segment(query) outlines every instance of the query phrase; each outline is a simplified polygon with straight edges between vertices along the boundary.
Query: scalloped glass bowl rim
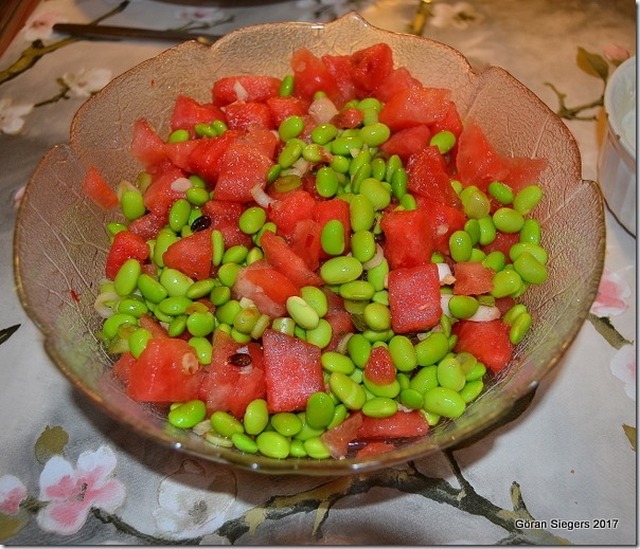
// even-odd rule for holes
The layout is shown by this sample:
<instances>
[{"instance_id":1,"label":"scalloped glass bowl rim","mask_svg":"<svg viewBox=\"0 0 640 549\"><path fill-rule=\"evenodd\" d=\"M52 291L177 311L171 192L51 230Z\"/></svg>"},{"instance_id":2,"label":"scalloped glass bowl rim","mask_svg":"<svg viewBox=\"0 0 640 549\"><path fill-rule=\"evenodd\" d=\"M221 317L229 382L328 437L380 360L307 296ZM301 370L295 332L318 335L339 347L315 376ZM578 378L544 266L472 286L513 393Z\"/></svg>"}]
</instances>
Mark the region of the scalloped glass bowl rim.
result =
<instances>
[{"instance_id":1,"label":"scalloped glass bowl rim","mask_svg":"<svg viewBox=\"0 0 640 549\"><path fill-rule=\"evenodd\" d=\"M361 459L327 460L294 459L278 460L213 446L199 437L161 426L157 414L148 415L148 407L131 402L131 413L125 413L109 400L109 392L116 390L114 385L106 389L86 382L88 374L80 373L70 365L69 350L56 334L55 327L46 318L33 286L38 283L37 276L25 270L23 264L33 260L24 248L29 236L28 219L32 205L39 199L37 182L43 172L61 159L72 158L75 162L74 136L83 130L83 120L94 116L107 92L137 77L138 66L118 77L79 110L72 124L72 146L56 146L44 157L29 184L19 212L14 243L14 258L19 297L25 310L45 335L45 347L53 361L74 386L105 412L136 431L162 444L201 458L257 472L323 475L351 474L400 464L461 443L468 438L486 430L508 412L515 402L537 387L540 380L557 364L577 334L595 297L604 262L604 221L601 196L595 183L579 179L579 155L575 141L559 119L534 95L507 73L495 67L489 69L509 83L550 120L559 134L558 138L570 153L570 175L574 181L574 192L588 199L593 217L593 258L596 263L590 267L589 278L577 301L570 325L564 326L563 339L556 341L551 335L551 351L540 351L540 343L530 346L533 358L516 356L514 364L499 380L501 394L497 398L493 392L495 387L471 406L462 418L435 429L432 435L388 453ZM167 55L189 54L209 49L211 57L234 40L246 40L256 32L278 33L284 31L290 35L311 37L356 30L361 41L351 47L354 52L360 45L385 39L397 47L399 42L420 51L453 56L467 72L461 80L480 76L473 72L460 53L445 45L421 38L384 31L370 25L354 12L328 24L276 23L244 28L229 34L211 47L189 43L182 44L142 64L147 67L164 62ZM517 374L524 360L531 375ZM554 332L552 325L546 332ZM554 222L549 212L549 222Z\"/></svg>"}]
</instances>

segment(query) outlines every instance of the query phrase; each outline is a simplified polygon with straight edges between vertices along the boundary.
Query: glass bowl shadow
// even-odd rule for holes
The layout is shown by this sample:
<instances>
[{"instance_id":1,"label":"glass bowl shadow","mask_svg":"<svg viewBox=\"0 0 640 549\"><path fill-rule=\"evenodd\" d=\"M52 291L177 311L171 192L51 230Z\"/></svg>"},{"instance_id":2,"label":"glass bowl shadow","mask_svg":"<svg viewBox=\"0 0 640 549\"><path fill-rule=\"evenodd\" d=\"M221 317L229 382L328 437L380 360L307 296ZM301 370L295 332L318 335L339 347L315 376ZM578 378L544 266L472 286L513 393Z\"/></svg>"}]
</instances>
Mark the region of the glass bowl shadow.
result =
<instances>
[{"instance_id":1,"label":"glass bowl shadow","mask_svg":"<svg viewBox=\"0 0 640 549\"><path fill-rule=\"evenodd\" d=\"M354 474L396 465L469 441L494 425L557 364L578 333L595 298L603 267L605 243L603 200L596 183L581 179L581 161L577 144L565 125L540 99L506 71L492 66L476 74L461 53L437 41L378 29L353 12L325 25L296 22L258 25L234 31L211 46L186 41L120 75L79 109L72 123L69 144L55 146L42 159L29 182L18 214L14 237L14 268L18 293L24 309L42 333L47 354L72 384L99 408L140 435L200 458L262 473L322 475ZM281 77L291 72L288 64L292 51L303 46L317 54L346 54L382 41L391 45L396 66L405 66L427 86L450 88L463 119L475 119L501 154L547 158L549 164L539 179L546 192L536 211L549 257L549 282L529 288L523 299L534 319L533 327L517 348L510 365L459 418L433 428L429 434L382 455L359 459L325 460L291 458L279 460L212 445L196 435L169 426L161 409L132 401L109 373L113 361L96 337L102 323L93 306L109 246L104 224L114 215L101 210L81 192L81 184L88 167L96 166L108 181L132 180L141 168L130 154L131 129L134 121L145 116L161 135L168 135L173 100L181 92L203 102L210 100L211 84L219 77L242 74L268 74Z\"/></svg>"}]
</instances>

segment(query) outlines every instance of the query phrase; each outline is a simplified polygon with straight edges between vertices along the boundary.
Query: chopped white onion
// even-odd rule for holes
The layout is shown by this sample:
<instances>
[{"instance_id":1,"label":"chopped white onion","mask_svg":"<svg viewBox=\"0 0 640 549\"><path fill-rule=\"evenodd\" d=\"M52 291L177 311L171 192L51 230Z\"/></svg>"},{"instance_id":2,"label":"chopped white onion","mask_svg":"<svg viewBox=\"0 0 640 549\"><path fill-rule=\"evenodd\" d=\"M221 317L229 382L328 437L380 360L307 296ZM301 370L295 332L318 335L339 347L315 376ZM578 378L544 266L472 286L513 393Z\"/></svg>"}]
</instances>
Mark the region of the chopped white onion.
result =
<instances>
[{"instance_id":1,"label":"chopped white onion","mask_svg":"<svg viewBox=\"0 0 640 549\"><path fill-rule=\"evenodd\" d=\"M451 269L447 263L437 263L438 272L439 276L439 280L441 284L451 284L456 281L454 277L453 277Z\"/></svg>"},{"instance_id":2,"label":"chopped white onion","mask_svg":"<svg viewBox=\"0 0 640 549\"><path fill-rule=\"evenodd\" d=\"M110 305L111 305L117 301L119 297L116 292L101 292L96 298L94 304L94 308L99 315L104 318L108 318L112 316L114 312Z\"/></svg>"},{"instance_id":3,"label":"chopped white onion","mask_svg":"<svg viewBox=\"0 0 640 549\"><path fill-rule=\"evenodd\" d=\"M249 96L248 92L241 83L237 80L234 82L233 89L236 96L237 100L243 101L247 100Z\"/></svg>"},{"instance_id":4,"label":"chopped white onion","mask_svg":"<svg viewBox=\"0 0 640 549\"><path fill-rule=\"evenodd\" d=\"M317 124L324 124L330 122L333 117L338 114L338 110L332 101L327 97L321 97L314 100L311 104L308 111Z\"/></svg>"},{"instance_id":5,"label":"chopped white onion","mask_svg":"<svg viewBox=\"0 0 640 549\"><path fill-rule=\"evenodd\" d=\"M270 204L276 201L266 193L260 184L256 184L255 186L251 188L250 193L257 204L264 208L268 208Z\"/></svg>"},{"instance_id":6,"label":"chopped white onion","mask_svg":"<svg viewBox=\"0 0 640 549\"><path fill-rule=\"evenodd\" d=\"M383 249L379 244L376 244L376 251L373 257L369 260L362 264L365 270L369 270L377 266L382 262L384 258L384 254Z\"/></svg>"},{"instance_id":7,"label":"chopped white onion","mask_svg":"<svg viewBox=\"0 0 640 549\"><path fill-rule=\"evenodd\" d=\"M476 322L485 322L498 319L501 317L500 310L494 306L484 305L480 304L476 312L470 317L465 320ZM441 305L443 313L449 316L452 316L449 309L449 301L453 296L453 294L443 294L441 296Z\"/></svg>"},{"instance_id":8,"label":"chopped white onion","mask_svg":"<svg viewBox=\"0 0 640 549\"><path fill-rule=\"evenodd\" d=\"M193 186L192 181L184 177L180 177L173 181L170 186L172 191L181 192L185 192Z\"/></svg>"},{"instance_id":9,"label":"chopped white onion","mask_svg":"<svg viewBox=\"0 0 640 549\"><path fill-rule=\"evenodd\" d=\"M286 172L283 172L283 175L296 175L301 177L305 175L309 170L311 163L303 158L301 157L293 163L291 167L286 170Z\"/></svg>"}]
</instances>

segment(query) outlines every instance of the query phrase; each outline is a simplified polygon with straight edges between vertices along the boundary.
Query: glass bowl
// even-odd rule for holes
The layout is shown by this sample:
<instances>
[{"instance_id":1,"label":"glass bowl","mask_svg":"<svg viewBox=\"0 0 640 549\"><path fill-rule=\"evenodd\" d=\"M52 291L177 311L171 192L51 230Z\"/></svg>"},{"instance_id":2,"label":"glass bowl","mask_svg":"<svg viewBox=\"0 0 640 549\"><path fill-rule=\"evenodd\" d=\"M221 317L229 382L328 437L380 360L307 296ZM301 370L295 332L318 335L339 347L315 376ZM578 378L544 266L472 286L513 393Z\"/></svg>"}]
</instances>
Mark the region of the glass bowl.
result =
<instances>
[{"instance_id":1,"label":"glass bowl","mask_svg":"<svg viewBox=\"0 0 640 549\"><path fill-rule=\"evenodd\" d=\"M603 201L597 184L581 179L581 161L577 145L564 123L522 84L505 71L494 66L476 74L461 53L441 43L418 37L389 32L373 27L353 12L329 24L279 23L237 29L210 47L190 42L176 46L122 74L82 106L72 122L70 144L53 147L41 161L28 184L19 210L14 243L15 273L22 306L42 332L48 355L78 391L84 393L97 407L141 435L200 458L258 472L318 475L350 474L396 465L478 437L512 410L515 402L528 395L559 361L576 336L595 297L603 267L605 239ZM524 301L534 318L534 325L517 348L511 363L459 419L435 427L429 434L386 454L359 459L327 460L266 458L212 445L199 436L169 426L159 408L131 401L110 374L112 360L94 334L100 330L102 319L95 313L94 302L103 271L109 241L104 227L114 214L101 211L80 190L87 168L95 164L109 182L135 176L141 168L129 153L132 123L145 116L161 135L168 135L172 101L181 92L203 101L210 98L210 83L222 76L246 74L288 75L291 51L303 45L315 53L347 54L379 42L391 45L396 65L404 65L427 86L450 88L463 119L473 116L501 154L544 157L549 162L539 181L546 192L536 211L549 255L549 281L526 291Z\"/></svg>"}]
</instances>

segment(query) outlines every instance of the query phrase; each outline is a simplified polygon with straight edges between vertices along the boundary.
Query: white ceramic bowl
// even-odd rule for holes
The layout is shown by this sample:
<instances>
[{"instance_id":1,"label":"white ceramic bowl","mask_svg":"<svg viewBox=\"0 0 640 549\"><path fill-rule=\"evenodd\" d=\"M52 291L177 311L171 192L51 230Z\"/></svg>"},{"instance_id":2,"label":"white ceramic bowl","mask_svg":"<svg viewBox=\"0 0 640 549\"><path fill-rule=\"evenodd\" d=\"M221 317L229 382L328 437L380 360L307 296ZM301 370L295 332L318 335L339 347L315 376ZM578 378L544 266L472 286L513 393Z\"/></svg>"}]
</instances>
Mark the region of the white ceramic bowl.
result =
<instances>
[{"instance_id":1,"label":"white ceramic bowl","mask_svg":"<svg viewBox=\"0 0 640 549\"><path fill-rule=\"evenodd\" d=\"M628 59L616 69L606 86L604 98L604 106L607 119L607 132L599 154L599 182L608 207L626 229L636 236L637 209L636 116L636 56Z\"/></svg>"}]
</instances>

